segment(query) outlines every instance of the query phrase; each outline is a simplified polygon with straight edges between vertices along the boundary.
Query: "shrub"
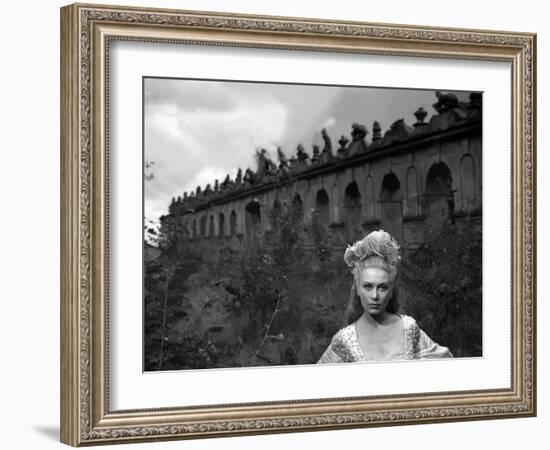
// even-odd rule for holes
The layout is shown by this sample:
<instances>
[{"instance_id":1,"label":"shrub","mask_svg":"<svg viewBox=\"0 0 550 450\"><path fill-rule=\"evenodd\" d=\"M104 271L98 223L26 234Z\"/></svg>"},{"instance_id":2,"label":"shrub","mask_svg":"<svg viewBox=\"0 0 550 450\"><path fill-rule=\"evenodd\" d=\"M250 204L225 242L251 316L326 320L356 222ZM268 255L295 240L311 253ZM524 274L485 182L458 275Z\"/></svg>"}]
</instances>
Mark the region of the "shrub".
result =
<instances>
[{"instance_id":1,"label":"shrub","mask_svg":"<svg viewBox=\"0 0 550 450\"><path fill-rule=\"evenodd\" d=\"M480 356L482 351L482 239L478 224L472 220L465 220L454 224L445 224L428 232L424 243L421 248L404 258L401 273L401 278L406 299L403 309L415 318L428 335L443 345L448 346L455 356Z\"/></svg>"}]
</instances>

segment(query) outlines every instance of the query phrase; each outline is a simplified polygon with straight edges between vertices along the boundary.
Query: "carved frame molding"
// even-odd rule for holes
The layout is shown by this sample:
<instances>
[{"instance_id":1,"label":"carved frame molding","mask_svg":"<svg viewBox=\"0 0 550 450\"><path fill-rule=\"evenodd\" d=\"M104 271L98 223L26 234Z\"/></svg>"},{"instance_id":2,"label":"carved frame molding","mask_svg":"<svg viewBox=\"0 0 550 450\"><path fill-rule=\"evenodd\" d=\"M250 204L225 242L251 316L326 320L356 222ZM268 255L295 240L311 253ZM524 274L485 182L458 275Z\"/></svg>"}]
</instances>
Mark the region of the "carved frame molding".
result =
<instances>
[{"instance_id":1,"label":"carved frame molding","mask_svg":"<svg viewBox=\"0 0 550 450\"><path fill-rule=\"evenodd\" d=\"M532 416L536 414L535 264L536 258L535 88L536 38L534 34L290 18L75 4L61 9L61 184L61 237L61 441L74 446L148 440L206 437L315 430L509 417ZM106 291L109 282L107 260L109 245L106 231L108 227L108 111L106 107L108 76L109 43L112 39L264 48L413 56L417 57L507 61L512 65L512 273L512 387L507 389L379 397L260 403L203 407L111 412L108 406L108 302Z\"/></svg>"}]
</instances>

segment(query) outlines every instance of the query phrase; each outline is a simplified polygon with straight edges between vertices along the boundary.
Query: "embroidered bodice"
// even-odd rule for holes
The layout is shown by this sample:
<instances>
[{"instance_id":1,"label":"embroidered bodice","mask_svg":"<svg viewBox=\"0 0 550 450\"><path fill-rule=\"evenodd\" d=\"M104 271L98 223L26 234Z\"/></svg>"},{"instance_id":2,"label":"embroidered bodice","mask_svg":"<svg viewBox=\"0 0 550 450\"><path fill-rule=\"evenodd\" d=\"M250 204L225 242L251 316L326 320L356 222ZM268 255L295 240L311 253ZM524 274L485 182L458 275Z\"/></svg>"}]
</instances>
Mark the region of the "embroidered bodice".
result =
<instances>
[{"instance_id":1,"label":"embroidered bodice","mask_svg":"<svg viewBox=\"0 0 550 450\"><path fill-rule=\"evenodd\" d=\"M345 327L336 333L327 349L321 357L318 363L333 363L346 362L389 361L424 358L431 358L452 357L451 352L445 347L440 346L429 338L427 334L421 330L417 323L412 317L405 315L401 315L403 326L403 334L404 350L398 353L393 354L383 359L367 359L364 355L359 344L359 341L356 330L356 322Z\"/></svg>"}]
</instances>

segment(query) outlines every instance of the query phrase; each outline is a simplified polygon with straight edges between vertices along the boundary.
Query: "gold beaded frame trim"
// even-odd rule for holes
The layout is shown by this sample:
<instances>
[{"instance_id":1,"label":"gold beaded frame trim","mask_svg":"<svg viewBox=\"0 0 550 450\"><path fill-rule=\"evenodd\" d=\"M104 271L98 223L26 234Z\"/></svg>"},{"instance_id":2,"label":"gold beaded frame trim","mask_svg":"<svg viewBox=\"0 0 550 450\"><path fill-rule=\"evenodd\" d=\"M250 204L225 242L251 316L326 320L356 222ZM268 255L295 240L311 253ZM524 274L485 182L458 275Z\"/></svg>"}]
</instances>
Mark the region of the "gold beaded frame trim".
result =
<instances>
[{"instance_id":1,"label":"gold beaded frame trim","mask_svg":"<svg viewBox=\"0 0 550 450\"><path fill-rule=\"evenodd\" d=\"M536 415L536 313L535 296L536 272L535 99L536 35L528 33L391 25L309 19L76 4L61 8L61 234L61 441L74 446L156 440L306 431L372 426L529 416ZM272 51L281 49L438 58L504 61L512 65L512 149L512 236L512 323L511 388L494 390L400 395L379 397L276 402L201 407L127 411L111 411L109 407L108 363L108 238L108 111L105 106L107 99L109 43L115 40L265 48Z\"/></svg>"}]
</instances>

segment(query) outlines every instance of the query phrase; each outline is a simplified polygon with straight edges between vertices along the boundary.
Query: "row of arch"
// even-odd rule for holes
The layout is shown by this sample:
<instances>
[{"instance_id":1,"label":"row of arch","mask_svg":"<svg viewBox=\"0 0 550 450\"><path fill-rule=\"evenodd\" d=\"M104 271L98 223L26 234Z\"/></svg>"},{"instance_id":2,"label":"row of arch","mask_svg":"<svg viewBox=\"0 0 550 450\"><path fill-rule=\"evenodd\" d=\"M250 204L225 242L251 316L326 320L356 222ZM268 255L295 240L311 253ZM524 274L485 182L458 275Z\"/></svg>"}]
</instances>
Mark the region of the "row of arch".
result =
<instances>
[{"instance_id":1,"label":"row of arch","mask_svg":"<svg viewBox=\"0 0 550 450\"><path fill-rule=\"evenodd\" d=\"M382 179L378 196L375 190L375 181L369 174L364 181L364 189L361 189L356 180L351 180L346 186L340 199L340 188L334 184L331 191L323 187L316 192L310 206L315 210L318 222L327 226L332 223L341 222L351 234L354 228L361 228L364 222L377 221L391 233L399 237L403 216L415 217L444 216L454 213L454 196L455 192L451 171L446 163L439 161L430 167L426 176L425 182L421 184L417 169L413 165L406 170L406 179L401 182L395 173L389 172ZM217 213L217 221L212 214L193 219L190 232L192 238L236 235L238 218L236 210L232 210L228 218L223 212ZM469 153L461 158L459 165L461 209L474 208L479 202L475 160ZM259 201L255 199L245 204L242 232L246 238L253 238L262 233L262 207ZM292 201L293 205L303 211L303 201L299 193L294 193ZM280 204L275 200L270 208L278 208ZM226 229L226 219L229 225Z\"/></svg>"}]
</instances>

